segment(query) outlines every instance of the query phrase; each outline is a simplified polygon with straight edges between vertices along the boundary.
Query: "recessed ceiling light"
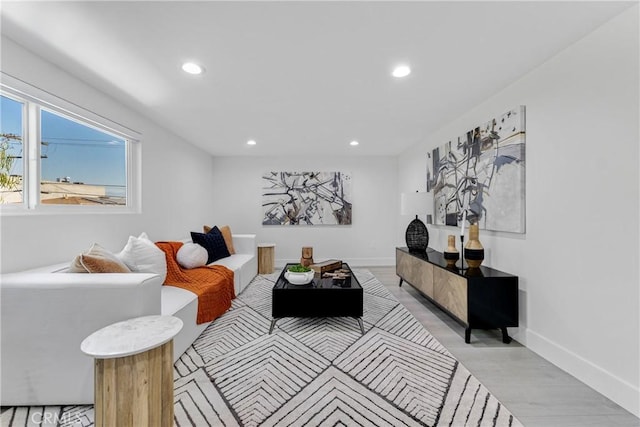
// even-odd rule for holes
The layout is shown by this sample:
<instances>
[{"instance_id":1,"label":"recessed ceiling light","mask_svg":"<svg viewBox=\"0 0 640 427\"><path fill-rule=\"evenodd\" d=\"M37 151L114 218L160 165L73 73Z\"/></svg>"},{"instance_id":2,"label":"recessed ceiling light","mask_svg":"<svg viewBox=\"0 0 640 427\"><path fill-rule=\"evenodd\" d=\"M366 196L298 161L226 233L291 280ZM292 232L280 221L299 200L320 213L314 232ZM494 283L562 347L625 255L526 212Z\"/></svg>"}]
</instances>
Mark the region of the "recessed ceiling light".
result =
<instances>
[{"instance_id":1,"label":"recessed ceiling light","mask_svg":"<svg viewBox=\"0 0 640 427\"><path fill-rule=\"evenodd\" d=\"M354 140L350 142L350 144L351 146L355 146L359 145L359 142Z\"/></svg>"},{"instance_id":2,"label":"recessed ceiling light","mask_svg":"<svg viewBox=\"0 0 640 427\"><path fill-rule=\"evenodd\" d=\"M400 78L405 77L411 73L411 70L409 66L405 65L399 65L393 70L392 75L395 77Z\"/></svg>"},{"instance_id":3,"label":"recessed ceiling light","mask_svg":"<svg viewBox=\"0 0 640 427\"><path fill-rule=\"evenodd\" d=\"M182 70L186 72L187 73L196 75L201 74L204 72L204 68L201 66L195 63L191 62L187 62L182 65Z\"/></svg>"},{"instance_id":4,"label":"recessed ceiling light","mask_svg":"<svg viewBox=\"0 0 640 427\"><path fill-rule=\"evenodd\" d=\"M252 145L250 146L256 145L256 141L254 140L249 140L248 142L247 140L247 145Z\"/></svg>"}]
</instances>

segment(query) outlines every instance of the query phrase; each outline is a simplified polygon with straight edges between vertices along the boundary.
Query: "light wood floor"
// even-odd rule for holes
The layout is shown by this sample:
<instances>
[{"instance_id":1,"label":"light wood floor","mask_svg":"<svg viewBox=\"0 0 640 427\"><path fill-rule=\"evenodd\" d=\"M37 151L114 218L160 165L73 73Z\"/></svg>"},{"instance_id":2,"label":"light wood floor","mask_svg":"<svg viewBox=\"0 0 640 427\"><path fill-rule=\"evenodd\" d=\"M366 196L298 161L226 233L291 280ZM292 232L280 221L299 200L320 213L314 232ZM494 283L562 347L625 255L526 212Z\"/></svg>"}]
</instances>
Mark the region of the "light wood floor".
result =
<instances>
[{"instance_id":1,"label":"light wood floor","mask_svg":"<svg viewBox=\"0 0 640 427\"><path fill-rule=\"evenodd\" d=\"M603 427L626 426L640 427L640 420L630 413L570 375L515 341L509 344L502 343L499 331L481 331L473 330L470 344L464 344L464 328L432 304L407 283L398 288L399 279L395 273L395 267L367 267L419 321L527 427L569 427L596 426Z\"/></svg>"}]
</instances>

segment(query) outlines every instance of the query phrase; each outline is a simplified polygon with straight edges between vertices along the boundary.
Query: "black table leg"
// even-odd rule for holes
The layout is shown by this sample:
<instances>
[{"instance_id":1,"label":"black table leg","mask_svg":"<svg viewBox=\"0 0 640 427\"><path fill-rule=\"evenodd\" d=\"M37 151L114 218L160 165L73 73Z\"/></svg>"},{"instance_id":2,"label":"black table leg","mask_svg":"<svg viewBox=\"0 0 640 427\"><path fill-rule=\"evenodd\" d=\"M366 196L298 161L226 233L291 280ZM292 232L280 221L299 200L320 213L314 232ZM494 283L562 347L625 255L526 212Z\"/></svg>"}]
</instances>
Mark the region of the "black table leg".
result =
<instances>
[{"instance_id":1,"label":"black table leg","mask_svg":"<svg viewBox=\"0 0 640 427\"><path fill-rule=\"evenodd\" d=\"M508 336L507 328L505 327L501 327L503 328L500 328L502 332L502 342L508 344L512 341L512 338Z\"/></svg>"},{"instance_id":2,"label":"black table leg","mask_svg":"<svg viewBox=\"0 0 640 427\"><path fill-rule=\"evenodd\" d=\"M465 343L469 344L470 342L471 329L472 328L468 327L466 328L465 329Z\"/></svg>"},{"instance_id":3,"label":"black table leg","mask_svg":"<svg viewBox=\"0 0 640 427\"><path fill-rule=\"evenodd\" d=\"M401 287L403 282L403 279L401 278L400 277L399 284L398 286Z\"/></svg>"},{"instance_id":4,"label":"black table leg","mask_svg":"<svg viewBox=\"0 0 640 427\"><path fill-rule=\"evenodd\" d=\"M277 318L273 318L270 325L269 334L271 334L274 327L278 319Z\"/></svg>"},{"instance_id":5,"label":"black table leg","mask_svg":"<svg viewBox=\"0 0 640 427\"><path fill-rule=\"evenodd\" d=\"M366 334L365 333L362 319L360 318L356 318L357 322L358 321L361 331L362 335Z\"/></svg>"}]
</instances>

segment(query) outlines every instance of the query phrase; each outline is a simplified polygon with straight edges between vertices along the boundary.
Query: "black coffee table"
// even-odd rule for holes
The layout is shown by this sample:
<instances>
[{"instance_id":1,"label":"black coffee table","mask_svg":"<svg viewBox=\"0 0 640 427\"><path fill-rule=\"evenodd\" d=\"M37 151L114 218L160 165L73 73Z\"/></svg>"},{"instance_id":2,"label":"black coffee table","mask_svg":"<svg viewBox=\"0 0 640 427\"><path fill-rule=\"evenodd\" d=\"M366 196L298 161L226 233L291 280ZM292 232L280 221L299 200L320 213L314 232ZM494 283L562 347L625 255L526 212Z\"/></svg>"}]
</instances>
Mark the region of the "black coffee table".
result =
<instances>
[{"instance_id":1,"label":"black coffee table","mask_svg":"<svg viewBox=\"0 0 640 427\"><path fill-rule=\"evenodd\" d=\"M362 320L363 312L363 289L348 265L343 263L342 268L351 272L350 276L342 280L338 280L330 278L320 278L317 273L312 282L306 285L293 285L285 279L284 274L290 266L296 264L287 264L282 271L272 290L272 319L269 331L270 335L278 319L285 317L355 317L364 335L364 329Z\"/></svg>"}]
</instances>

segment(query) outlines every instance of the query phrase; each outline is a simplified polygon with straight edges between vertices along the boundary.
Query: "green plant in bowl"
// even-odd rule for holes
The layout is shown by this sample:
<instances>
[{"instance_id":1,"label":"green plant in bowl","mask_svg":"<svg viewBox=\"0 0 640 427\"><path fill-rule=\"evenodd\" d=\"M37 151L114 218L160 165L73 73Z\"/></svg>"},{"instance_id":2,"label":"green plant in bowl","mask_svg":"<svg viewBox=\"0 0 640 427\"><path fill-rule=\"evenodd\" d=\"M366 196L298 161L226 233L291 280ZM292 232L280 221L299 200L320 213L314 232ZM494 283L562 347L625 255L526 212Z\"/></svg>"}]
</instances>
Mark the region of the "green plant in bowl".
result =
<instances>
[{"instance_id":1,"label":"green plant in bowl","mask_svg":"<svg viewBox=\"0 0 640 427\"><path fill-rule=\"evenodd\" d=\"M290 266L288 269L288 271L296 273L305 273L311 271L311 269L307 267L300 265L302 264L298 264L296 265Z\"/></svg>"}]
</instances>

